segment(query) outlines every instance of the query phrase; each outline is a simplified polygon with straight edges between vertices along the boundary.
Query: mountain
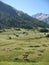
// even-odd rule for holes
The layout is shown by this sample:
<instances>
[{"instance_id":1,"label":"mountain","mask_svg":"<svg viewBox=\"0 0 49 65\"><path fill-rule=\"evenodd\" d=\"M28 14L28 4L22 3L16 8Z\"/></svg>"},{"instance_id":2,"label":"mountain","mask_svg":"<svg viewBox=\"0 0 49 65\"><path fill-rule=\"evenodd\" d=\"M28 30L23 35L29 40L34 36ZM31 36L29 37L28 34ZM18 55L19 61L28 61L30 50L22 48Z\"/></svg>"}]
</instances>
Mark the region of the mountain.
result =
<instances>
[{"instance_id":1,"label":"mountain","mask_svg":"<svg viewBox=\"0 0 49 65\"><path fill-rule=\"evenodd\" d=\"M14 27L21 28L32 29L34 27L45 27L43 28L48 27L49 27L49 25L47 23L40 21L36 19L31 16L30 16L27 14L12 7L11 6L4 3L0 1L0 28L9 28Z\"/></svg>"},{"instance_id":2,"label":"mountain","mask_svg":"<svg viewBox=\"0 0 49 65\"><path fill-rule=\"evenodd\" d=\"M33 17L41 21L43 21L49 23L49 14L39 13L34 15L33 16Z\"/></svg>"}]
</instances>

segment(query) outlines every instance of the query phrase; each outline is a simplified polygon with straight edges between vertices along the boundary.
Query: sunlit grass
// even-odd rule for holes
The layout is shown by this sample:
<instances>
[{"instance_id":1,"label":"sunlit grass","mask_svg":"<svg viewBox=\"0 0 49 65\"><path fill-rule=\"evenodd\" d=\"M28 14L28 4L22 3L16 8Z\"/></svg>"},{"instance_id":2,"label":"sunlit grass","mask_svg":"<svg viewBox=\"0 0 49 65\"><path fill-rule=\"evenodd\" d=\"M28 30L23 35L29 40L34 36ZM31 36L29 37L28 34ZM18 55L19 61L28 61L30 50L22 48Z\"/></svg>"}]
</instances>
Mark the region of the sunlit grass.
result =
<instances>
[{"instance_id":1,"label":"sunlit grass","mask_svg":"<svg viewBox=\"0 0 49 65\"><path fill-rule=\"evenodd\" d=\"M44 65L43 63L48 61L49 63L49 49L48 51L49 47L49 38L46 38L46 35L43 34L36 31L36 32L32 30L29 30L21 29L21 31L17 31L13 29L14 30L8 29L10 30L6 30L6 32L4 32L0 33L0 61L9 61L10 62L5 62L5 64L6 65L15 65L13 64L18 65L16 64L20 65L23 64L21 65L25 65L25 62L27 62L26 65L35 65L39 65L39 61L40 62L44 62L42 63L40 63L40 65L42 65L43 64ZM0 62L1 64L0 65L3 65L4 63L4 62ZM24 35L23 32L27 32L28 34L25 33ZM16 36L18 33L19 36L18 37ZM8 38L11 37L11 39ZM30 64L29 63L30 61ZM34 63L36 64L33 64Z\"/></svg>"}]
</instances>

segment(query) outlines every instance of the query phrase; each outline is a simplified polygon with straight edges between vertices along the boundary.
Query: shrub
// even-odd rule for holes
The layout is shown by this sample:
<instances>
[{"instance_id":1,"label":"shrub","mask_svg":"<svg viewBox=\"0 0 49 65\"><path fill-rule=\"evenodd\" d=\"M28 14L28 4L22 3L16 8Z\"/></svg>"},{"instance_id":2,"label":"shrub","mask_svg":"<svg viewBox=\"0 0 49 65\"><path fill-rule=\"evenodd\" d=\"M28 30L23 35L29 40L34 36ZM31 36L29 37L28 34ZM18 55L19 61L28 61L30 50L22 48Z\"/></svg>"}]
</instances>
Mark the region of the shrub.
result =
<instances>
[{"instance_id":1,"label":"shrub","mask_svg":"<svg viewBox=\"0 0 49 65\"><path fill-rule=\"evenodd\" d=\"M44 29L40 29L41 34L42 33L45 33L49 32L49 30L45 28Z\"/></svg>"},{"instance_id":2,"label":"shrub","mask_svg":"<svg viewBox=\"0 0 49 65\"><path fill-rule=\"evenodd\" d=\"M0 33L4 32L2 31L4 30L0 30Z\"/></svg>"},{"instance_id":3,"label":"shrub","mask_svg":"<svg viewBox=\"0 0 49 65\"><path fill-rule=\"evenodd\" d=\"M25 32L21 33L23 34L27 33Z\"/></svg>"},{"instance_id":4,"label":"shrub","mask_svg":"<svg viewBox=\"0 0 49 65\"><path fill-rule=\"evenodd\" d=\"M24 32L21 34L25 34L28 35L28 32Z\"/></svg>"},{"instance_id":5,"label":"shrub","mask_svg":"<svg viewBox=\"0 0 49 65\"><path fill-rule=\"evenodd\" d=\"M33 46L28 46L31 47L35 47Z\"/></svg>"},{"instance_id":6,"label":"shrub","mask_svg":"<svg viewBox=\"0 0 49 65\"><path fill-rule=\"evenodd\" d=\"M49 34L47 34L46 37L49 37Z\"/></svg>"},{"instance_id":7,"label":"shrub","mask_svg":"<svg viewBox=\"0 0 49 65\"><path fill-rule=\"evenodd\" d=\"M15 50L21 50L21 48L15 48Z\"/></svg>"},{"instance_id":8,"label":"shrub","mask_svg":"<svg viewBox=\"0 0 49 65\"><path fill-rule=\"evenodd\" d=\"M21 31L21 29L19 28L14 29L17 31Z\"/></svg>"},{"instance_id":9,"label":"shrub","mask_svg":"<svg viewBox=\"0 0 49 65\"><path fill-rule=\"evenodd\" d=\"M42 56L42 54L38 54L38 56Z\"/></svg>"},{"instance_id":10,"label":"shrub","mask_svg":"<svg viewBox=\"0 0 49 65\"><path fill-rule=\"evenodd\" d=\"M19 60L19 58L15 58L14 60L17 61L15 60Z\"/></svg>"},{"instance_id":11,"label":"shrub","mask_svg":"<svg viewBox=\"0 0 49 65\"><path fill-rule=\"evenodd\" d=\"M39 50L39 52L44 53L45 49L41 50Z\"/></svg>"},{"instance_id":12,"label":"shrub","mask_svg":"<svg viewBox=\"0 0 49 65\"><path fill-rule=\"evenodd\" d=\"M17 35L16 33L16 37L19 37L18 33Z\"/></svg>"},{"instance_id":13,"label":"shrub","mask_svg":"<svg viewBox=\"0 0 49 65\"><path fill-rule=\"evenodd\" d=\"M47 47L47 45L45 44L41 45L44 47Z\"/></svg>"},{"instance_id":14,"label":"shrub","mask_svg":"<svg viewBox=\"0 0 49 65\"><path fill-rule=\"evenodd\" d=\"M40 45L35 45L33 46L28 46L31 47L40 47Z\"/></svg>"},{"instance_id":15,"label":"shrub","mask_svg":"<svg viewBox=\"0 0 49 65\"><path fill-rule=\"evenodd\" d=\"M12 39L10 36L9 39Z\"/></svg>"}]
</instances>

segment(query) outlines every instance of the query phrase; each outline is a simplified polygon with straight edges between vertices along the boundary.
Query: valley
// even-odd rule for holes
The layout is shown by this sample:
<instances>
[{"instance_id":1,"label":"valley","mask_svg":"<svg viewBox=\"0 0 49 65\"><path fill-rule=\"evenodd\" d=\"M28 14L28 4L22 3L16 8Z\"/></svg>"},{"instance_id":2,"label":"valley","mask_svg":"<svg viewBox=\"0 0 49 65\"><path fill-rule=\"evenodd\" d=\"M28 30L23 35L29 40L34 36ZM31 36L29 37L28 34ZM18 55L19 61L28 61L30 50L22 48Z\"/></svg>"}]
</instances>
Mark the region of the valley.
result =
<instances>
[{"instance_id":1,"label":"valley","mask_svg":"<svg viewBox=\"0 0 49 65\"><path fill-rule=\"evenodd\" d=\"M27 6L25 7L25 5L24 6L23 8L25 8L27 10L28 13L25 13L25 11L24 12L23 11L18 10L16 8L12 7L14 5L10 6L11 4L8 4L1 1L0 1L0 65L49 65L49 14L44 14L44 13L38 13L35 15L32 16L32 15L28 15L29 13L30 12L30 14L31 14L31 12L34 14L37 9L34 10L34 8L36 8L36 7L33 7L33 6L35 6L36 4L32 6L31 4L29 5L29 8L26 8ZM32 11L30 11L32 8L31 7L33 7L33 10ZM15 4L15 6L17 6L18 7L19 5ZM21 2L22 1L24 3L22 0L18 2ZM30 3L29 1L27 2L28 5L28 2ZM41 10L37 11L40 12ZM26 4L26 1L25 1L25 4ZM32 2L33 5L34 3ZM16 1L15 3L17 3ZM18 3L18 4L20 4L20 3ZM17 0L14 0L17 1ZM39 9L40 7L39 8L37 7ZM33 1L33 0L32 0ZM8 1L7 1L8 2ZM13 1L14 2L14 1ZM9 2L10 3L10 2ZM11 2L12 3L12 2ZM38 3L38 2L37 2ZM40 2L41 3L41 2ZM14 4L14 3L13 3ZM23 5L22 6L23 6ZM31 6L30 5L31 5ZM38 5L39 6L39 5ZM43 7L43 6L42 6ZM20 8L21 8L21 7ZM19 9L19 8L18 8ZM23 9L22 10L23 10ZM29 9L29 10L28 10ZM47 10L46 11L47 11Z\"/></svg>"},{"instance_id":2,"label":"valley","mask_svg":"<svg viewBox=\"0 0 49 65\"><path fill-rule=\"evenodd\" d=\"M10 65L10 64L11 61L13 65L14 65L13 62L15 62L15 64L19 63L17 64L21 63L19 64L24 63L24 65L25 65L25 61L26 63L26 65L29 64L27 65L31 64L29 65L35 65L33 64L38 65L38 63L47 63L48 62L49 64L49 49L48 51L49 47L49 38L45 36L49 33L46 34L38 32L40 31L34 30L34 32L32 28L31 30L25 29L17 29L11 28L13 29L6 29L1 33L0 31L0 61L1 65L5 65L4 64L4 61L6 65L6 63L10 63L9 64ZM6 62L7 61L9 62Z\"/></svg>"}]
</instances>

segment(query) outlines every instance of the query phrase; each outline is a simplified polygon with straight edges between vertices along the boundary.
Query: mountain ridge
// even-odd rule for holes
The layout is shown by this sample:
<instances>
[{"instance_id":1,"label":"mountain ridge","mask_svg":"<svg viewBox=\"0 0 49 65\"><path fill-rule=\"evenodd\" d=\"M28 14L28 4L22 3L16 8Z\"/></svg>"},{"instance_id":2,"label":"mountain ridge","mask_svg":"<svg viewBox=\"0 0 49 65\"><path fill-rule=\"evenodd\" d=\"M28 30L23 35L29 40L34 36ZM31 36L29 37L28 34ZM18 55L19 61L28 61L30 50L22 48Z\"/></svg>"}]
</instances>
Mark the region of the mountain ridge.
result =
<instances>
[{"instance_id":1,"label":"mountain ridge","mask_svg":"<svg viewBox=\"0 0 49 65\"><path fill-rule=\"evenodd\" d=\"M49 22L49 14L42 13L38 13L34 15L33 16L33 17L41 21L48 22Z\"/></svg>"},{"instance_id":2,"label":"mountain ridge","mask_svg":"<svg viewBox=\"0 0 49 65\"><path fill-rule=\"evenodd\" d=\"M20 11L16 9L11 6L4 3L0 1L0 28L5 28L16 27L21 28L32 29L34 27L49 27L49 25L46 23L40 21L34 18L26 13L25 13L22 11Z\"/></svg>"}]
</instances>

